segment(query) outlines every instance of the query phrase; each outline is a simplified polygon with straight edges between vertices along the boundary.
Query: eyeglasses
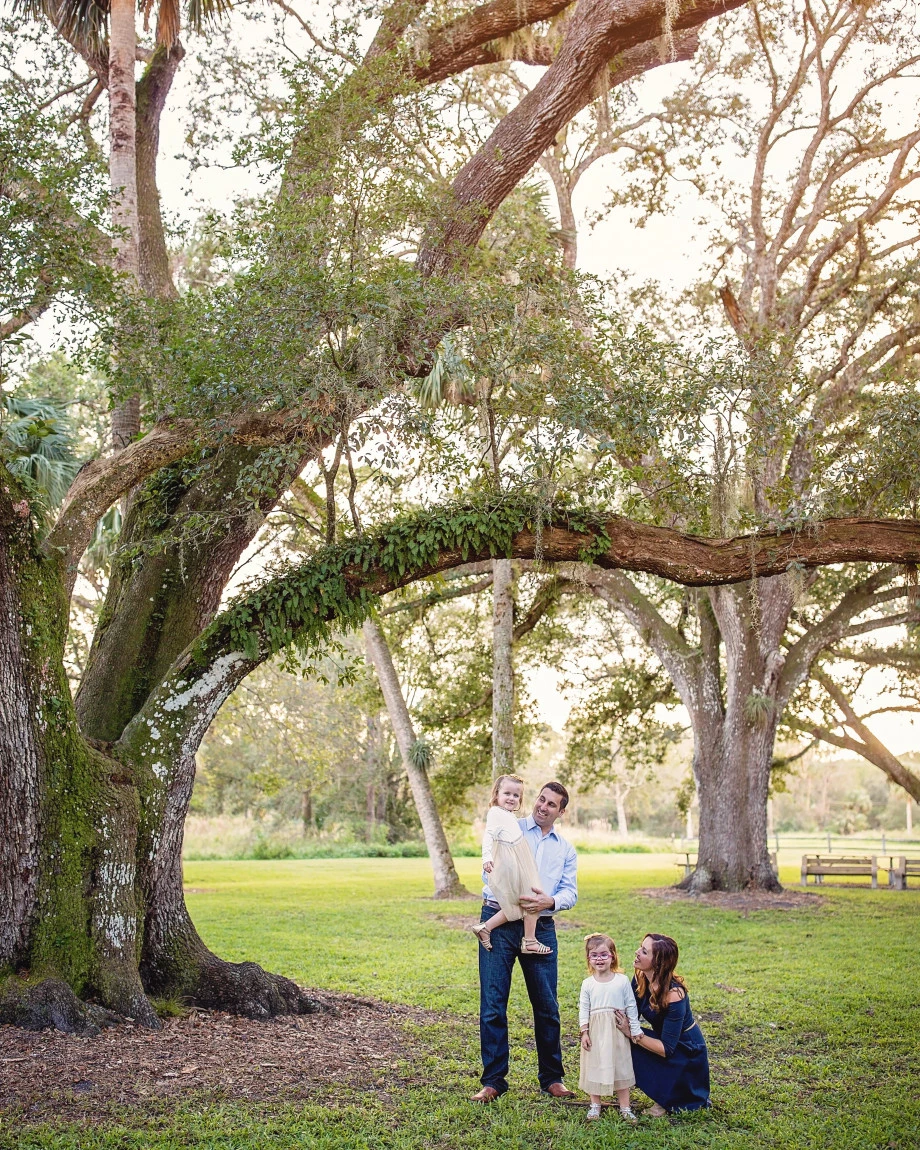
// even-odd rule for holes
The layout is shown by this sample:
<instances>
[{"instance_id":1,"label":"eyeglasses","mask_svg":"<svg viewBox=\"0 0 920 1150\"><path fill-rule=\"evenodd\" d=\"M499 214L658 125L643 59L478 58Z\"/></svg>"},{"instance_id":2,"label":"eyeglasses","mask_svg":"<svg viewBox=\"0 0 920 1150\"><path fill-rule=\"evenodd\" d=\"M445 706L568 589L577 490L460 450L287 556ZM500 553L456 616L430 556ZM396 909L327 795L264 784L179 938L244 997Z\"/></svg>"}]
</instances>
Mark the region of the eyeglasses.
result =
<instances>
[{"instance_id":1,"label":"eyeglasses","mask_svg":"<svg viewBox=\"0 0 920 1150\"><path fill-rule=\"evenodd\" d=\"M589 955L589 959L612 959L613 956L608 952L593 951Z\"/></svg>"}]
</instances>

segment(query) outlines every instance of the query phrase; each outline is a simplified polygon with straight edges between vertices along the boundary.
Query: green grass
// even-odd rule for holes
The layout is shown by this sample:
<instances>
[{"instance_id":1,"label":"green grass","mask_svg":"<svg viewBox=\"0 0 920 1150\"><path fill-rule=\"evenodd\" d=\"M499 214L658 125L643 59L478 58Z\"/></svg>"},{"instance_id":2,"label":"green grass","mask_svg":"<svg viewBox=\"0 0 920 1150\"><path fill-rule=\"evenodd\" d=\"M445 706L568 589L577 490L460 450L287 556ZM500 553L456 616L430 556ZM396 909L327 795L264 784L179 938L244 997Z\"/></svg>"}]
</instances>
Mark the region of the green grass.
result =
<instances>
[{"instance_id":1,"label":"green grass","mask_svg":"<svg viewBox=\"0 0 920 1150\"><path fill-rule=\"evenodd\" d=\"M703 1014L713 1069L713 1110L664 1123L648 1120L632 1131L610 1118L588 1127L581 1111L541 1103L536 1093L534 1056L528 1045L527 1000L519 984L512 995L512 1092L493 1108L475 1108L465 1098L477 1086L476 951L472 937L437 920L443 915L474 917L475 903L433 903L426 859L360 859L187 863L188 904L206 943L228 959L252 959L310 985L408 1003L465 1016L463 1025L436 1025L416 1036L418 1086L391 1097L333 1089L304 1105L241 1103L204 1098L154 1110L118 1112L107 1126L0 1126L0 1146L65 1150L108 1148L315 1148L319 1150L459 1150L474 1147L580 1150L596 1147L854 1149L920 1148L920 990L916 970L920 941L920 893L824 888L821 908L742 913L649 899L639 891L675 880L671 856L590 855L580 861L580 905L567 916L585 929L561 932L560 989L570 1082L577 1081L576 1001L583 970L581 934L592 928L612 932L627 960L644 931L657 930L677 937L695 1011ZM462 858L457 865L467 886L476 886L476 862ZM782 876L792 886L797 875L791 869Z\"/></svg>"}]
</instances>

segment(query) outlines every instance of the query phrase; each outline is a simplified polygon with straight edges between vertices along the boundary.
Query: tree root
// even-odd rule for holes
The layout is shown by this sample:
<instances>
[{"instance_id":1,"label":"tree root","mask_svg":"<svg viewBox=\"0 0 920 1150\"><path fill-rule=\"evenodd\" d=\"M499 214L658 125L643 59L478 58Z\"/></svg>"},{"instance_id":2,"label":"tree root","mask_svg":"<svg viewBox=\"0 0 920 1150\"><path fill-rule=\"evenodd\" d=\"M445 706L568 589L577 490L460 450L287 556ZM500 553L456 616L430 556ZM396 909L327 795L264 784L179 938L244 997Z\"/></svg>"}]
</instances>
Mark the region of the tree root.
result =
<instances>
[{"instance_id":1,"label":"tree root","mask_svg":"<svg viewBox=\"0 0 920 1150\"><path fill-rule=\"evenodd\" d=\"M80 1000L68 984L57 978L47 978L35 983L23 982L13 976L0 987L0 1023L5 1023L31 1030L53 1028L66 1033L84 1037L96 1036L103 1027L117 1024L123 1021L120 1016L100 1006Z\"/></svg>"},{"instance_id":2,"label":"tree root","mask_svg":"<svg viewBox=\"0 0 920 1150\"><path fill-rule=\"evenodd\" d=\"M745 880L734 882L727 881L721 876L703 865L697 867L691 874L675 885L675 889L684 891L693 895L707 894L716 891L722 891L736 893L742 891L759 891L771 893L780 893L784 889L769 864L764 868L753 868Z\"/></svg>"},{"instance_id":3,"label":"tree root","mask_svg":"<svg viewBox=\"0 0 920 1150\"><path fill-rule=\"evenodd\" d=\"M194 1003L208 1008L221 1010L258 1020L266 1020L280 1015L318 1013L326 1009L325 1005L286 977L267 972L255 962L231 963L210 955L208 960L202 964L194 986L185 995Z\"/></svg>"},{"instance_id":4,"label":"tree root","mask_svg":"<svg viewBox=\"0 0 920 1150\"><path fill-rule=\"evenodd\" d=\"M465 887L463 883L458 881L457 883L447 887L436 888L432 897L436 900L455 900L476 899L481 901L481 896Z\"/></svg>"}]
</instances>

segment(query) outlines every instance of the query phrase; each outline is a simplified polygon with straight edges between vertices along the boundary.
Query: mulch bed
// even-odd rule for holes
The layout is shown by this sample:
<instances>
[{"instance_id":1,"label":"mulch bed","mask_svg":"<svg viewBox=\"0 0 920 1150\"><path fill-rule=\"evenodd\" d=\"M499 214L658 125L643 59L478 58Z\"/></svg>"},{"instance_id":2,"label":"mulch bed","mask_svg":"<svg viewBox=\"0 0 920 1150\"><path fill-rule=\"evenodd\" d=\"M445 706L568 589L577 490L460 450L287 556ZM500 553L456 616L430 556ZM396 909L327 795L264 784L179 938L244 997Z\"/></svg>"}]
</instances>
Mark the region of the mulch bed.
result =
<instances>
[{"instance_id":1,"label":"mulch bed","mask_svg":"<svg viewBox=\"0 0 920 1150\"><path fill-rule=\"evenodd\" d=\"M446 1020L431 1012L349 996L318 992L314 995L330 1009L323 1013L258 1022L219 1012L194 1009L185 1017L164 1020L162 1031L149 1031L126 1023L106 1029L96 1038L79 1038L50 1030L34 1032L0 1025L0 1113L14 1111L28 1121L102 1118L114 1105L139 1106L155 1101L174 1101L205 1092L212 1099L307 1101L313 1091L331 1085L372 1089L382 1095L418 1078L417 1068L399 1064L413 1061L413 1039L406 1026Z\"/></svg>"},{"instance_id":2,"label":"mulch bed","mask_svg":"<svg viewBox=\"0 0 920 1150\"><path fill-rule=\"evenodd\" d=\"M646 888L637 893L660 901L702 905L712 908L746 913L751 911L816 909L824 904L826 900L818 894L788 890L776 893L761 891L748 891L734 892L714 891L703 894L694 894L672 887L659 888Z\"/></svg>"}]
</instances>

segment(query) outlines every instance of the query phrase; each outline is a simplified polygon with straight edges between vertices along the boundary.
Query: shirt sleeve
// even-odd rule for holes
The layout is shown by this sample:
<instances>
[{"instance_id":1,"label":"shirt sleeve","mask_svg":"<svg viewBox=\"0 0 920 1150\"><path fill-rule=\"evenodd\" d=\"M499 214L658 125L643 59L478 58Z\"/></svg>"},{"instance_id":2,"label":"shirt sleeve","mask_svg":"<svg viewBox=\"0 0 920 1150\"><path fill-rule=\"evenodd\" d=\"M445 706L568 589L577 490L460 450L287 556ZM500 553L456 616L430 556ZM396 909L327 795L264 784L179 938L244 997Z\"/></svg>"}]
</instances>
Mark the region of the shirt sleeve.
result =
<instances>
[{"instance_id":1,"label":"shirt sleeve","mask_svg":"<svg viewBox=\"0 0 920 1150\"><path fill-rule=\"evenodd\" d=\"M660 1038L665 1050L665 1057L670 1057L677 1047L684 1025L687 1003L687 998L685 994L679 1001L670 1003L667 1005Z\"/></svg>"},{"instance_id":2,"label":"shirt sleeve","mask_svg":"<svg viewBox=\"0 0 920 1150\"><path fill-rule=\"evenodd\" d=\"M577 856L574 847L568 844L563 870L554 895L554 911L564 911L570 909L576 904L578 896L577 889Z\"/></svg>"},{"instance_id":3,"label":"shirt sleeve","mask_svg":"<svg viewBox=\"0 0 920 1150\"><path fill-rule=\"evenodd\" d=\"M639 1022L637 1003L631 986L624 974L623 979L624 983L623 990L624 1008L629 1021L631 1034L635 1036L642 1033L642 1028Z\"/></svg>"},{"instance_id":4,"label":"shirt sleeve","mask_svg":"<svg viewBox=\"0 0 920 1150\"><path fill-rule=\"evenodd\" d=\"M493 854L492 850L494 839L494 832L487 822L483 835L482 844L482 863L484 864L493 861Z\"/></svg>"},{"instance_id":5,"label":"shirt sleeve","mask_svg":"<svg viewBox=\"0 0 920 1150\"><path fill-rule=\"evenodd\" d=\"M579 1028L583 1027L589 1023L590 1015L590 987L589 980L585 979L582 984L579 1001Z\"/></svg>"}]
</instances>

